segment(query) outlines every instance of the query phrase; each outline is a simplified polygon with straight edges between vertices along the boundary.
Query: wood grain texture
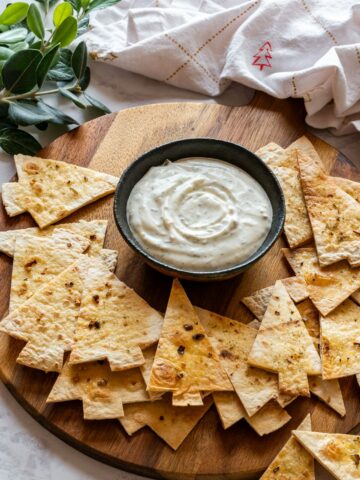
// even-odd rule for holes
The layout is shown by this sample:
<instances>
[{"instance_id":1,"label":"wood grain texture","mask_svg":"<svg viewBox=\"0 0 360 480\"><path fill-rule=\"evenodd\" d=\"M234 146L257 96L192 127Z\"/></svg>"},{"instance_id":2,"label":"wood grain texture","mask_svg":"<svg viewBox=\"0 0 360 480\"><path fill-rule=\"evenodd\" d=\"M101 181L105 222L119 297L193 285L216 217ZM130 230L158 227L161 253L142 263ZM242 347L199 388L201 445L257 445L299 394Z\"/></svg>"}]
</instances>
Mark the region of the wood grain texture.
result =
<instances>
[{"instance_id":1,"label":"wood grain texture","mask_svg":"<svg viewBox=\"0 0 360 480\"><path fill-rule=\"evenodd\" d=\"M325 405L315 399L299 399L287 408L293 420L277 433L261 438L242 421L227 431L223 430L213 407L175 453L148 429L141 430L132 437L126 435L117 421L83 421L80 401L46 406L45 400L55 379L55 374L46 374L16 364L15 360L23 344L0 334L1 376L3 381L16 398L40 423L70 444L96 458L123 469L157 478L174 479L225 479L258 478L289 437L291 430L296 427L308 412L312 412L314 430L346 432L360 423L360 395L354 379L346 379L341 382L348 414L342 419ZM303 107L299 102L277 100L259 93L248 107L232 107L189 103L152 105L130 109L94 120L59 138L41 152L41 156L64 160L103 171L115 175L120 175L124 167L145 151L165 142L188 137L212 137L240 143L253 151L271 141L285 147L305 132ZM184 282L185 288L194 304L246 322L252 318L240 301L241 298L259 288L270 285L277 279L291 274L280 253L280 248L286 245L281 238L266 256L241 276L223 282L200 284ZM170 289L171 280L146 266L128 247L118 234L113 218L113 197L108 197L80 210L65 220L109 218L106 246L119 250L118 276L141 295L155 308L164 311ZM359 179L359 172L331 147L320 140L312 138L319 153L329 171L340 176ZM1 315L6 313L11 275L11 260L1 255L0 262L0 275ZM11 219L0 209L0 230L24 227L34 224L27 213Z\"/></svg>"}]
</instances>

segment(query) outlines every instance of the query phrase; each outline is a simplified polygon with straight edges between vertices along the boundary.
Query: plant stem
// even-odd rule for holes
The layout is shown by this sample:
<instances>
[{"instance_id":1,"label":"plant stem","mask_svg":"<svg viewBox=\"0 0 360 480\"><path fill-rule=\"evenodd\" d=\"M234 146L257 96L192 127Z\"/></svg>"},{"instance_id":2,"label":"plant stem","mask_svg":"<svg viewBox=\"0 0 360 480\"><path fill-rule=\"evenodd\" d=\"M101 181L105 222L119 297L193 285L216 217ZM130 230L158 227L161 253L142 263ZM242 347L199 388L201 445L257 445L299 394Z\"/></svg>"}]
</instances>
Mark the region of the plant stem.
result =
<instances>
[{"instance_id":1,"label":"plant stem","mask_svg":"<svg viewBox=\"0 0 360 480\"><path fill-rule=\"evenodd\" d=\"M10 103L15 100L34 98L41 96L54 94L58 93L60 89L56 88L54 89L43 91L38 91L30 93L21 94L17 95L7 96L0 97L0 102L5 102ZM64 87L65 90L69 90L71 91L77 86L72 86L68 88Z\"/></svg>"}]
</instances>

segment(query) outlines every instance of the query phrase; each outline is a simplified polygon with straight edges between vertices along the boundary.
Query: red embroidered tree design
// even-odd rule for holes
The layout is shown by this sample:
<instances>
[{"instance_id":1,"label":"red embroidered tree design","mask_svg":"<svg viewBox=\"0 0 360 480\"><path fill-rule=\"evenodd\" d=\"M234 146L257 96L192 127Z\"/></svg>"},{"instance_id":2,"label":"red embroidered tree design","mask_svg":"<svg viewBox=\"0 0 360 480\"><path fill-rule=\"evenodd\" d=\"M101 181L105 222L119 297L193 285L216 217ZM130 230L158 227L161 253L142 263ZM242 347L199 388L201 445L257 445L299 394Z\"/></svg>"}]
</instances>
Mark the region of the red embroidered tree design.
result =
<instances>
[{"instance_id":1,"label":"red embroidered tree design","mask_svg":"<svg viewBox=\"0 0 360 480\"><path fill-rule=\"evenodd\" d=\"M258 66L262 72L264 67L267 67L272 68L272 66L270 62L270 59L272 59L271 53L272 49L270 42L265 42L261 47L255 55L253 56L254 58L252 65Z\"/></svg>"}]
</instances>

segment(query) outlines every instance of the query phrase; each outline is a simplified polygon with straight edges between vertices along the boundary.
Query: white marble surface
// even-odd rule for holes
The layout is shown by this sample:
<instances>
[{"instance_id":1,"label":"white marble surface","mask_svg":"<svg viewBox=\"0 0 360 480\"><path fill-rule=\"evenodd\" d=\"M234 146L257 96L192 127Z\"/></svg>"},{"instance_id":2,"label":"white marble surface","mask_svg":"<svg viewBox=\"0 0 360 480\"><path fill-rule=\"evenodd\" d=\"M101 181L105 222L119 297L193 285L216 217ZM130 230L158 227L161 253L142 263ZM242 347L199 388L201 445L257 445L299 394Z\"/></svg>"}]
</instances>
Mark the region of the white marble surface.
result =
<instances>
[{"instance_id":1,"label":"white marble surface","mask_svg":"<svg viewBox=\"0 0 360 480\"><path fill-rule=\"evenodd\" d=\"M136 480L140 477L120 471L91 459L65 444L43 428L24 411L11 396L0 382L0 480L72 480ZM114 111L141 104L171 101L197 101L216 102L229 105L240 105L248 102L252 96L252 91L238 85L232 85L220 98L212 99L186 91L182 91L148 79L101 64L97 64L92 67L93 79L89 92L94 94ZM339 138L332 137L325 132L321 132L324 137L339 148L356 163L360 153L360 134ZM0 156L0 185L9 179L14 172L13 160L3 152ZM67 107L66 111L82 122L91 117L91 112L84 112L74 107ZM59 129L51 129L47 132L41 133L40 140L43 146L59 135ZM323 480L331 477L319 470L317 478Z\"/></svg>"}]
</instances>

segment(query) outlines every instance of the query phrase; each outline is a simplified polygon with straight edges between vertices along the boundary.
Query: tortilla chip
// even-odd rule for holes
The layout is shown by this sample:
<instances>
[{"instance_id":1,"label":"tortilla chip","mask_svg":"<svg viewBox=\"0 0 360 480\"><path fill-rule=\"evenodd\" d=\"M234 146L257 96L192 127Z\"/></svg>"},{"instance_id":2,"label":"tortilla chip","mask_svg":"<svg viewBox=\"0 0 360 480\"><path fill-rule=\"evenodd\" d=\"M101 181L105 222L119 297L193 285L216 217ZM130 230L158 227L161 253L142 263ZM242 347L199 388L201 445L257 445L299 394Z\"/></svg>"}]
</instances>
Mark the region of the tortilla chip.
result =
<instances>
[{"instance_id":1,"label":"tortilla chip","mask_svg":"<svg viewBox=\"0 0 360 480\"><path fill-rule=\"evenodd\" d=\"M290 152L296 150L306 156L311 158L312 162L322 167L323 169L323 163L313 144L306 136L302 136L295 141L286 148L286 152Z\"/></svg>"},{"instance_id":2,"label":"tortilla chip","mask_svg":"<svg viewBox=\"0 0 360 480\"><path fill-rule=\"evenodd\" d=\"M246 412L239 398L235 392L225 392L216 392L212 394L215 405L220 419L222 424L223 428L226 429L230 427L242 419L246 417Z\"/></svg>"},{"instance_id":3,"label":"tortilla chip","mask_svg":"<svg viewBox=\"0 0 360 480\"><path fill-rule=\"evenodd\" d=\"M89 240L89 246L85 253L91 256L95 256L99 254L103 246L107 225L107 220L98 220L88 221L80 220L80 222L60 224L55 226L51 226L45 229L41 230L37 227L11 230L0 232L0 251L11 257L14 255L16 239L25 236L51 236L55 230L60 228L83 236Z\"/></svg>"},{"instance_id":4,"label":"tortilla chip","mask_svg":"<svg viewBox=\"0 0 360 480\"><path fill-rule=\"evenodd\" d=\"M305 281L309 292L309 296L313 303L323 316L327 315L360 287L360 269L352 269L345 261L323 268L319 266L317 255L314 248L303 248L293 251L287 249L283 249L284 255L297 276L301 276Z\"/></svg>"},{"instance_id":5,"label":"tortilla chip","mask_svg":"<svg viewBox=\"0 0 360 480\"><path fill-rule=\"evenodd\" d=\"M285 152L285 149L284 149L275 143L272 142L262 147L255 152L256 155L262 159L265 163L270 164L275 164L280 160L281 160Z\"/></svg>"},{"instance_id":6,"label":"tortilla chip","mask_svg":"<svg viewBox=\"0 0 360 480\"><path fill-rule=\"evenodd\" d=\"M14 257L11 284L9 311L13 311L21 305L28 299L41 287L49 282L66 268L75 262L79 257L89 246L89 241L83 236L58 228L51 237L45 237L25 236L17 239Z\"/></svg>"},{"instance_id":7,"label":"tortilla chip","mask_svg":"<svg viewBox=\"0 0 360 480\"><path fill-rule=\"evenodd\" d=\"M242 323L200 308L196 308L196 312L208 335L214 349L219 356L221 365L227 373L234 388L237 395L238 395L247 414L251 417L255 414L267 403L272 399L276 398L278 394L278 383L276 375L248 366L247 359L257 334L256 330Z\"/></svg>"},{"instance_id":8,"label":"tortilla chip","mask_svg":"<svg viewBox=\"0 0 360 480\"><path fill-rule=\"evenodd\" d=\"M143 352L145 363L140 366L140 370L145 383L147 388L150 380L151 371L156 351L158 345L154 344L145 350ZM148 395L151 401L157 400L163 397L164 392L153 392L147 391Z\"/></svg>"},{"instance_id":9,"label":"tortilla chip","mask_svg":"<svg viewBox=\"0 0 360 480\"><path fill-rule=\"evenodd\" d=\"M316 348L319 352L320 340L320 322L319 315L318 311L310 299L306 299L298 304L297 308L313 341Z\"/></svg>"},{"instance_id":10,"label":"tortilla chip","mask_svg":"<svg viewBox=\"0 0 360 480\"><path fill-rule=\"evenodd\" d=\"M260 480L301 480L315 480L315 467L313 458L298 442L292 435L290 438L260 478ZM311 418L309 413L298 427L298 430L311 431Z\"/></svg>"},{"instance_id":11,"label":"tortilla chip","mask_svg":"<svg viewBox=\"0 0 360 480\"><path fill-rule=\"evenodd\" d=\"M106 249L102 249L99 253L99 257L107 266L110 272L115 272L117 264L118 256L118 252L115 250Z\"/></svg>"},{"instance_id":12,"label":"tortilla chip","mask_svg":"<svg viewBox=\"0 0 360 480\"><path fill-rule=\"evenodd\" d=\"M47 399L47 403L54 402L61 402L73 400L81 400L83 404L84 419L92 420L111 419L120 417L124 415L123 404L148 401L149 399L146 391L146 387L139 369L133 369L122 372L112 372L106 362L93 362L80 365L70 366L67 361L64 366L55 383Z\"/></svg>"},{"instance_id":13,"label":"tortilla chip","mask_svg":"<svg viewBox=\"0 0 360 480\"><path fill-rule=\"evenodd\" d=\"M299 397L296 394L295 396L282 393L279 392L276 401L282 408L284 408L290 404Z\"/></svg>"},{"instance_id":14,"label":"tortilla chip","mask_svg":"<svg viewBox=\"0 0 360 480\"><path fill-rule=\"evenodd\" d=\"M262 436L273 432L283 427L291 418L286 411L279 406L276 402L271 401L261 408L256 414L251 417L248 416L238 396L233 392L215 392L213 395L215 405L224 429L228 428L243 418L255 430L258 435Z\"/></svg>"},{"instance_id":15,"label":"tortilla chip","mask_svg":"<svg viewBox=\"0 0 360 480\"><path fill-rule=\"evenodd\" d=\"M269 302L271 298L273 290L273 286L266 287L255 292L251 295L243 298L241 300L256 317L260 320L262 320ZM300 277L296 276L282 279L282 282L286 288L292 300L296 303L300 302L308 297L309 294L306 287L305 281Z\"/></svg>"},{"instance_id":16,"label":"tortilla chip","mask_svg":"<svg viewBox=\"0 0 360 480\"><path fill-rule=\"evenodd\" d=\"M91 361L108 359L112 371L126 370L144 364L144 357L141 349L147 348L158 340L163 320L161 315L149 305L134 291L123 283L112 273L108 271L106 265L96 258L91 258L91 265L83 279L84 285L80 312L76 324L75 342L69 360L69 364L77 364Z\"/></svg>"},{"instance_id":17,"label":"tortilla chip","mask_svg":"<svg viewBox=\"0 0 360 480\"><path fill-rule=\"evenodd\" d=\"M301 186L298 163L297 162L297 149L283 150L275 144L270 144L257 151L257 153L271 169L278 179L281 185L284 194L286 207L286 215L284 231L290 247L293 248L301 245L312 239L313 235L305 203Z\"/></svg>"},{"instance_id":18,"label":"tortilla chip","mask_svg":"<svg viewBox=\"0 0 360 480\"><path fill-rule=\"evenodd\" d=\"M18 189L15 201L23 208L30 213L39 226L43 228L56 222L82 207L113 192L118 182L118 178L107 174L64 162L22 155L15 155L15 162L19 178Z\"/></svg>"},{"instance_id":19,"label":"tortilla chip","mask_svg":"<svg viewBox=\"0 0 360 480\"><path fill-rule=\"evenodd\" d=\"M351 293L351 299L353 299L356 303L360 305L360 289L356 290L352 295Z\"/></svg>"},{"instance_id":20,"label":"tortilla chip","mask_svg":"<svg viewBox=\"0 0 360 480\"><path fill-rule=\"evenodd\" d=\"M174 279L165 315L164 322L151 373L148 390L153 392L166 391L173 391L173 398L178 404L198 405L201 400L200 391L215 391L234 390L225 371L222 367L218 356L211 344L205 330L179 281Z\"/></svg>"},{"instance_id":21,"label":"tortilla chip","mask_svg":"<svg viewBox=\"0 0 360 480\"><path fill-rule=\"evenodd\" d=\"M299 395L310 396L307 375L321 374L321 364L319 356L314 346L311 338L299 313L281 281L277 281L274 287L273 295L265 314L248 359L249 363L254 366L279 373L279 391L291 396Z\"/></svg>"},{"instance_id":22,"label":"tortilla chip","mask_svg":"<svg viewBox=\"0 0 360 480\"><path fill-rule=\"evenodd\" d=\"M319 376L314 377L310 377L309 380L310 391L314 394L321 400L342 416L345 416L346 410L340 385L337 379L329 380L324 380Z\"/></svg>"},{"instance_id":23,"label":"tortilla chip","mask_svg":"<svg viewBox=\"0 0 360 480\"><path fill-rule=\"evenodd\" d=\"M331 177L327 176L322 168L314 163L311 158L299 153L298 158L301 180L306 204L312 227L320 266L325 266L347 259L352 266L360 266L360 204L337 185Z\"/></svg>"},{"instance_id":24,"label":"tortilla chip","mask_svg":"<svg viewBox=\"0 0 360 480\"><path fill-rule=\"evenodd\" d=\"M9 216L12 217L20 214L25 212L26 210L19 202L19 194L21 194L21 189L16 181L9 183L3 183L1 189L2 187L2 201L6 211Z\"/></svg>"},{"instance_id":25,"label":"tortilla chip","mask_svg":"<svg viewBox=\"0 0 360 480\"><path fill-rule=\"evenodd\" d=\"M320 317L321 327L322 374L324 379L329 379L349 376L360 372L360 307L350 299L348 299L340 305L326 317Z\"/></svg>"},{"instance_id":26,"label":"tortilla chip","mask_svg":"<svg viewBox=\"0 0 360 480\"><path fill-rule=\"evenodd\" d=\"M34 295L3 319L0 325L0 331L27 342L16 362L45 371L53 371L60 372L63 364L64 352L71 349L74 341L75 322L79 312L83 285L80 273L81 269L87 269L92 260L84 254L78 262L70 266L60 274L56 276L42 288L36 291Z\"/></svg>"},{"instance_id":27,"label":"tortilla chip","mask_svg":"<svg viewBox=\"0 0 360 480\"><path fill-rule=\"evenodd\" d=\"M353 197L356 201L360 203L360 182L353 181L345 178L337 177L331 177L331 178L336 184L339 187L343 190L348 194Z\"/></svg>"},{"instance_id":28,"label":"tortilla chip","mask_svg":"<svg viewBox=\"0 0 360 480\"><path fill-rule=\"evenodd\" d=\"M197 407L175 407L171 405L171 401L167 398L160 401L125 405L124 407L125 417L118 419L129 435L131 434L146 425L150 428L172 448L176 450L182 443L208 410L212 404L211 396L204 400L204 405Z\"/></svg>"},{"instance_id":29,"label":"tortilla chip","mask_svg":"<svg viewBox=\"0 0 360 480\"><path fill-rule=\"evenodd\" d=\"M322 466L338 480L353 480L360 479L360 436L341 434L335 434L315 432L306 432L294 431L293 434L301 444Z\"/></svg>"}]
</instances>

